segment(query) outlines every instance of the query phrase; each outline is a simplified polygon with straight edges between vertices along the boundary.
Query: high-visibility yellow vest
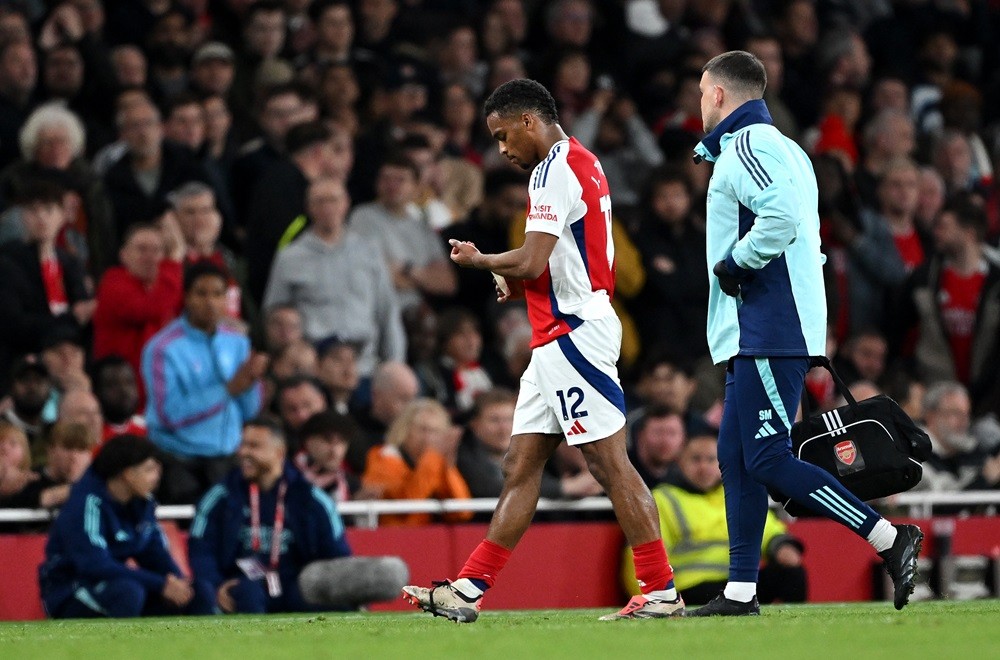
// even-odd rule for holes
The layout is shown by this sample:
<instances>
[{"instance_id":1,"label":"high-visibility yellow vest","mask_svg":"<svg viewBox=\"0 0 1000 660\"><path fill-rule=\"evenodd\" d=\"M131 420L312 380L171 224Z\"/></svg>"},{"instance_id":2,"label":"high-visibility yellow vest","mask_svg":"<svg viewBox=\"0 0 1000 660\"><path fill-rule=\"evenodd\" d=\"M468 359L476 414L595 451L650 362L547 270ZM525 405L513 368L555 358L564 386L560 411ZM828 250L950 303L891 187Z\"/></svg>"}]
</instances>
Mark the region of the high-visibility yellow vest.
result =
<instances>
[{"instance_id":1,"label":"high-visibility yellow vest","mask_svg":"<svg viewBox=\"0 0 1000 660\"><path fill-rule=\"evenodd\" d=\"M652 491L658 511L661 532L675 575L675 586L680 590L705 582L727 580L729 567L729 540L722 484L705 494L693 493L673 485L661 485ZM622 569L623 584L627 592L633 595L639 594L640 590L635 577L631 548L626 547ZM773 538L785 532L786 526L769 510L766 520L762 546L762 553Z\"/></svg>"}]
</instances>

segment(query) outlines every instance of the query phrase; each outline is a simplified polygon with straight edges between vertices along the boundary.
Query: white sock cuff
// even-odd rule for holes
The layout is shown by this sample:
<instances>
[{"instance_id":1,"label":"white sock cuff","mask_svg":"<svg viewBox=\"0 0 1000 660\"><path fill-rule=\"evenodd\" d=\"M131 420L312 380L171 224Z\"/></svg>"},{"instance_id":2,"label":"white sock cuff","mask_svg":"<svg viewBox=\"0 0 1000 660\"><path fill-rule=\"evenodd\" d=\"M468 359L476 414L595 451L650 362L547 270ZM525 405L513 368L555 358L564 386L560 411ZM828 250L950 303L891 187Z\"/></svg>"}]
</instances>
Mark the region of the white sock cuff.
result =
<instances>
[{"instance_id":1,"label":"white sock cuff","mask_svg":"<svg viewBox=\"0 0 1000 660\"><path fill-rule=\"evenodd\" d=\"M872 545L876 552L882 552L889 549L893 546L897 535L897 531L895 527L885 519L881 517L867 537L868 542Z\"/></svg>"},{"instance_id":2,"label":"white sock cuff","mask_svg":"<svg viewBox=\"0 0 1000 660\"><path fill-rule=\"evenodd\" d=\"M750 602L756 595L756 583L752 582L728 582L724 590L724 595L727 599L739 602L746 603Z\"/></svg>"}]
</instances>

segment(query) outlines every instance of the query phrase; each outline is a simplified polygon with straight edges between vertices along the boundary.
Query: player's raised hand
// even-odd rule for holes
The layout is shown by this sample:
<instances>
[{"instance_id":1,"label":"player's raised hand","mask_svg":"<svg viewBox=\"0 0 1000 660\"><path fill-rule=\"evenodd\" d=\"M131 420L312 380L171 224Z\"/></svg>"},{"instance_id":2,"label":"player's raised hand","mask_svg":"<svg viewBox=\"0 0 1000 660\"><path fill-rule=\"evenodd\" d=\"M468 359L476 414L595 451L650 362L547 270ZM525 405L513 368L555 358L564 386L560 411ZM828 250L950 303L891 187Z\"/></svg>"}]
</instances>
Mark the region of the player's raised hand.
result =
<instances>
[{"instance_id":1,"label":"player's raised hand","mask_svg":"<svg viewBox=\"0 0 1000 660\"><path fill-rule=\"evenodd\" d=\"M450 239L449 242L452 248L450 256L452 260L457 264L464 267L474 267L473 260L479 251L472 242L460 241L456 239Z\"/></svg>"}]
</instances>

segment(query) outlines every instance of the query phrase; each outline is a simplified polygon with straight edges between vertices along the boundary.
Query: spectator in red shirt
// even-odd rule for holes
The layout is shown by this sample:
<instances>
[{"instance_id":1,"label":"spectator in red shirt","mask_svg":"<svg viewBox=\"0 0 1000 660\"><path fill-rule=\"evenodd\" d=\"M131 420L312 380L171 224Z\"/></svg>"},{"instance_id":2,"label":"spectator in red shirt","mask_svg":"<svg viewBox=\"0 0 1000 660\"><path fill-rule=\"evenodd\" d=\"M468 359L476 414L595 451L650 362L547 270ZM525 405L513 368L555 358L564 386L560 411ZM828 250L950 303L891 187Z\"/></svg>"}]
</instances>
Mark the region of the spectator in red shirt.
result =
<instances>
[{"instance_id":1,"label":"spectator in red shirt","mask_svg":"<svg viewBox=\"0 0 1000 660\"><path fill-rule=\"evenodd\" d=\"M94 319L94 357L98 359L115 354L125 358L139 374L141 349L150 338L178 315L182 302L182 290L180 261L183 245L173 246L168 256L164 232L153 223L136 223L128 227L119 256L122 265L110 268L103 276L97 291L97 308Z\"/></svg>"},{"instance_id":2,"label":"spectator in red shirt","mask_svg":"<svg viewBox=\"0 0 1000 660\"><path fill-rule=\"evenodd\" d=\"M983 240L986 229L985 213L970 195L961 195L949 202L934 224L934 240L938 253L913 274L901 319L903 332L919 322L919 335L915 355L919 376L926 382L957 380L969 389L974 416L1000 411L1000 382L996 375L996 365L1000 363L1000 265L984 247Z\"/></svg>"}]
</instances>

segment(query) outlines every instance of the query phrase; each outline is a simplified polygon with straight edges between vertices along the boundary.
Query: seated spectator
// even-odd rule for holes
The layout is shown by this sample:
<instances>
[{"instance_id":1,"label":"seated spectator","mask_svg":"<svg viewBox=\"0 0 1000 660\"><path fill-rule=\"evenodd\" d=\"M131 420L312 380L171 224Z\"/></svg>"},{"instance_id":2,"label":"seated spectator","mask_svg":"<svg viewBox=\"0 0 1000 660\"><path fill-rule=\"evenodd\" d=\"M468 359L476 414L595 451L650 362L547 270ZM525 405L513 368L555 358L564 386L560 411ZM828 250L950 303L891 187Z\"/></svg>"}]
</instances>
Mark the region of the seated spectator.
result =
<instances>
[{"instance_id":1,"label":"seated spectator","mask_svg":"<svg viewBox=\"0 0 1000 660\"><path fill-rule=\"evenodd\" d=\"M704 414L692 405L692 398L697 387L697 381L694 365L688 360L665 354L651 356L646 362L635 390L643 406L631 410L627 418L629 428L644 414L647 407L662 406L682 416L688 437L707 432L710 428Z\"/></svg>"},{"instance_id":2,"label":"seated spectator","mask_svg":"<svg viewBox=\"0 0 1000 660\"><path fill-rule=\"evenodd\" d=\"M239 444L242 424L256 415L260 406L260 380L267 368L268 356L252 352L249 339L226 328L223 323L228 275L214 263L202 261L187 267L184 278L184 313L154 336L142 350L142 374L149 397L146 410L149 437L165 453L162 501L172 503L191 503L228 471L231 455Z\"/></svg>"},{"instance_id":3,"label":"seated spectator","mask_svg":"<svg viewBox=\"0 0 1000 660\"><path fill-rule=\"evenodd\" d=\"M924 397L924 406L925 429L930 437L933 453L932 457L923 464L923 478L914 489L935 492L956 492L966 490L994 489L1000 486L1000 455L990 457L978 447L976 437L971 433L970 422L971 404L967 389L959 383L952 381L944 381L931 386Z\"/></svg>"},{"instance_id":4,"label":"seated spectator","mask_svg":"<svg viewBox=\"0 0 1000 660\"><path fill-rule=\"evenodd\" d=\"M420 386L417 377L411 368L402 362L385 362L378 367L371 381L371 404L368 409L357 411L355 417L362 431L361 440L350 447L347 460L352 469L359 474L364 472L370 449L383 443L389 427L401 414L406 407L420 394Z\"/></svg>"},{"instance_id":5,"label":"seated spectator","mask_svg":"<svg viewBox=\"0 0 1000 660\"><path fill-rule=\"evenodd\" d=\"M458 444L460 437L443 406L432 399L417 399L407 406L387 431L384 445L370 449L362 483L367 487L380 490L382 499L466 499L471 497L469 488L456 466ZM424 513L381 515L380 525L419 525L431 522L432 515ZM473 517L471 512L444 513L443 520L450 522L463 522Z\"/></svg>"},{"instance_id":6,"label":"seated spectator","mask_svg":"<svg viewBox=\"0 0 1000 660\"><path fill-rule=\"evenodd\" d=\"M679 414L661 406L652 406L634 423L632 430L632 445L628 453L631 461L647 487L651 489L664 482L676 478L678 458L685 444L686 434L683 418Z\"/></svg>"},{"instance_id":7,"label":"seated spectator","mask_svg":"<svg viewBox=\"0 0 1000 660\"><path fill-rule=\"evenodd\" d=\"M18 359L11 370L10 405L2 414L2 420L12 425L24 433L32 446L40 442L44 422L42 416L47 403L53 395L53 385L47 369L36 355L27 355Z\"/></svg>"},{"instance_id":8,"label":"seated spectator","mask_svg":"<svg viewBox=\"0 0 1000 660\"><path fill-rule=\"evenodd\" d=\"M419 303L424 296L449 296L455 294L457 283L455 271L438 237L417 211L416 200L419 172L415 165L406 158L388 158L380 167L376 183L377 196L375 201L359 205L353 209L348 220L351 230L377 241L386 259L401 306L404 310Z\"/></svg>"},{"instance_id":9,"label":"seated spectator","mask_svg":"<svg viewBox=\"0 0 1000 660\"><path fill-rule=\"evenodd\" d=\"M21 210L28 238L27 243L16 242L5 245L0 253L0 309L4 310L5 321L0 326L0 374L6 374L12 356L39 351L43 337L59 325L79 329L89 324L96 304L87 288L83 266L77 258L56 246L57 238L66 221L62 187L43 181L30 181L18 191L15 201Z\"/></svg>"},{"instance_id":10,"label":"seated spectator","mask_svg":"<svg viewBox=\"0 0 1000 660\"><path fill-rule=\"evenodd\" d=\"M54 385L54 392L42 416L46 422L55 421L55 412L63 393L76 389L91 390L92 384L85 369L86 359L86 347L79 331L67 325L55 327L49 330L42 339L42 346L39 356L40 360L46 367Z\"/></svg>"},{"instance_id":11,"label":"seated spectator","mask_svg":"<svg viewBox=\"0 0 1000 660\"><path fill-rule=\"evenodd\" d=\"M303 424L315 414L328 409L328 402L322 386L316 379L305 376L294 376L279 383L275 399L275 407L280 416L289 450L293 457L301 446L300 432Z\"/></svg>"},{"instance_id":12,"label":"seated spectator","mask_svg":"<svg viewBox=\"0 0 1000 660\"><path fill-rule=\"evenodd\" d=\"M888 346L885 338L881 332L875 329L865 329L852 334L837 353L834 365L841 378L849 385L858 380L866 380L879 383L883 375L886 365Z\"/></svg>"},{"instance_id":13,"label":"seated spectator","mask_svg":"<svg viewBox=\"0 0 1000 660\"><path fill-rule=\"evenodd\" d=\"M476 397L492 387L491 377L480 364L483 342L478 320L467 310L456 308L444 312L438 319L437 358L431 368L422 371L426 391L444 405L454 417L463 415L472 409Z\"/></svg>"},{"instance_id":14,"label":"seated spectator","mask_svg":"<svg viewBox=\"0 0 1000 660\"><path fill-rule=\"evenodd\" d=\"M287 346L297 341L304 339L302 317L295 305L290 303L271 306L267 311L264 320L265 345L269 354L276 355Z\"/></svg>"},{"instance_id":15,"label":"seated spectator","mask_svg":"<svg viewBox=\"0 0 1000 660\"><path fill-rule=\"evenodd\" d=\"M22 159L15 162L0 173L0 196L8 200L28 181L39 178L55 179L67 186L67 195L77 206L76 217L71 217L68 226L67 246L88 268L88 272L96 276L103 272L113 261L116 238L110 205L104 193L103 185L84 158L86 136L80 118L70 110L57 103L46 103L35 110L26 120L20 130L19 141ZM4 227L3 236L13 234L24 239L23 221L18 217L9 219L19 227Z\"/></svg>"},{"instance_id":16,"label":"seated spectator","mask_svg":"<svg viewBox=\"0 0 1000 660\"><path fill-rule=\"evenodd\" d=\"M348 414L352 398L360 383L360 376L357 364L357 347L336 337L332 337L320 343L317 348L320 356L317 376L322 383L324 387L332 409L343 415Z\"/></svg>"},{"instance_id":17,"label":"seated spectator","mask_svg":"<svg viewBox=\"0 0 1000 660\"><path fill-rule=\"evenodd\" d=\"M314 377L318 371L318 358L316 348L306 340L298 340L274 354L270 370L270 375L279 381L298 376Z\"/></svg>"},{"instance_id":18,"label":"seated spectator","mask_svg":"<svg viewBox=\"0 0 1000 660\"><path fill-rule=\"evenodd\" d=\"M652 491L659 515L661 534L670 556L676 586L688 604L704 604L716 596L726 585L729 568L729 539L723 490L718 462L716 437L708 435L691 437L684 447L679 460L679 472L675 483L661 485ZM806 598L806 576L802 563L803 544L786 533L786 527L772 511L768 511L764 530L762 548L765 564L759 575L757 590L760 602L803 602ZM630 594L639 594L639 585L635 582L632 553L626 548L622 569L623 583Z\"/></svg>"},{"instance_id":19,"label":"seated spectator","mask_svg":"<svg viewBox=\"0 0 1000 660\"><path fill-rule=\"evenodd\" d=\"M94 317L94 358L99 359L111 355L121 355L139 373L142 348L150 338L177 316L182 306L182 276L180 260L183 255L183 245L176 245L168 255L164 233L156 225L149 223L135 223L128 228L119 255L121 265L109 268L102 278L97 290L97 305Z\"/></svg>"},{"instance_id":20,"label":"seated spectator","mask_svg":"<svg viewBox=\"0 0 1000 660\"><path fill-rule=\"evenodd\" d=\"M108 442L84 476L72 487L68 501L52 525L45 551L45 559L39 570L39 585L46 614L52 618L126 617L173 614L210 614L213 610L212 594L203 586L186 579L172 558L155 516L156 503L152 496L161 476L156 447L146 438L121 436Z\"/></svg>"},{"instance_id":21,"label":"seated spectator","mask_svg":"<svg viewBox=\"0 0 1000 660\"><path fill-rule=\"evenodd\" d=\"M104 421L102 433L95 448L95 454L106 441L118 435L132 435L145 437L148 433L144 417L138 413L139 407L139 393L136 375L128 361L116 355L111 355L97 361L92 367L93 381L93 388L99 402Z\"/></svg>"},{"instance_id":22,"label":"seated spectator","mask_svg":"<svg viewBox=\"0 0 1000 660\"><path fill-rule=\"evenodd\" d=\"M37 475L31 471L31 452L27 435L15 425L4 420L0 425L0 505L5 506L19 506L16 502L12 504L7 503L7 498L15 497L37 479Z\"/></svg>"},{"instance_id":23,"label":"seated spectator","mask_svg":"<svg viewBox=\"0 0 1000 660\"><path fill-rule=\"evenodd\" d=\"M398 304L389 273L381 259L377 258L378 248L373 241L346 230L344 222L350 202L344 184L323 177L309 185L306 202L307 210L312 226L276 257L262 305L268 310L277 305L294 305L302 315L304 336L314 343L334 335L360 345L359 369L362 376L370 376L380 360L402 360L405 356L405 338Z\"/></svg>"},{"instance_id":24,"label":"seated spectator","mask_svg":"<svg viewBox=\"0 0 1000 660\"><path fill-rule=\"evenodd\" d=\"M71 422L57 422L46 434L46 455L44 467L34 473L35 477L19 492L0 500L0 506L35 509L44 508L51 509L63 506L69 497L71 486L81 478L91 463L91 455L94 444L90 430L83 424Z\"/></svg>"},{"instance_id":25,"label":"seated spectator","mask_svg":"<svg viewBox=\"0 0 1000 660\"><path fill-rule=\"evenodd\" d=\"M58 410L58 422L81 424L85 428L89 437L89 443L92 448L101 442L104 426L103 417L99 402L92 392L79 388L68 391L60 400Z\"/></svg>"},{"instance_id":26,"label":"seated spectator","mask_svg":"<svg viewBox=\"0 0 1000 660\"><path fill-rule=\"evenodd\" d=\"M345 460L348 448L358 437L357 426L350 417L331 410L318 413L309 418L300 430L303 449L295 457L295 463L309 482L323 490L338 502L353 500L361 487L360 477L349 469ZM366 498L362 492L360 499Z\"/></svg>"},{"instance_id":27,"label":"seated spectator","mask_svg":"<svg viewBox=\"0 0 1000 660\"><path fill-rule=\"evenodd\" d=\"M372 600L396 597L406 577L371 566L373 559L351 557L342 521L333 500L321 489L312 485L288 460L282 429L276 420L261 418L247 422L237 454L240 465L199 502L189 541L189 560L197 580L211 586L218 608L227 613L264 613L314 611L326 609L353 609Z\"/></svg>"},{"instance_id":28,"label":"seated spectator","mask_svg":"<svg viewBox=\"0 0 1000 660\"><path fill-rule=\"evenodd\" d=\"M459 447L457 465L470 490L473 497L499 497L504 483L503 462L511 443L511 436L516 396L510 390L492 389L480 395L476 400L466 435ZM575 498L598 495L602 492L601 487L587 469L575 475L566 475L559 478L544 470L541 479L541 498Z\"/></svg>"}]
</instances>

